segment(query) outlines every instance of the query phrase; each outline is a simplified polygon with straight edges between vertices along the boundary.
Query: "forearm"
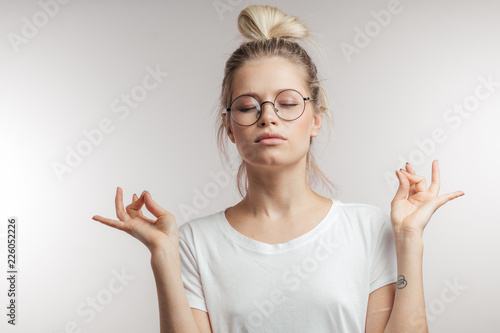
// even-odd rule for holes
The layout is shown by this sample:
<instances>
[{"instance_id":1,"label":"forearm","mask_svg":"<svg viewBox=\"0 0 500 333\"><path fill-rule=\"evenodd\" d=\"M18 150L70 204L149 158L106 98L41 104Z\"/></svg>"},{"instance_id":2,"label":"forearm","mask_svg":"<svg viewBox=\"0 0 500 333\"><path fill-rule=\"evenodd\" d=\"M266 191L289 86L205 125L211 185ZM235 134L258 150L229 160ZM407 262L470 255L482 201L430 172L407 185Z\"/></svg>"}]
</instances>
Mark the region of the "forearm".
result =
<instances>
[{"instance_id":1,"label":"forearm","mask_svg":"<svg viewBox=\"0 0 500 333\"><path fill-rule=\"evenodd\" d=\"M423 241L421 235L405 235L401 233L396 233L395 237L397 260L398 279L394 302L391 314L384 333L399 333L403 332L414 333L427 333L428 331L425 308L425 302L423 288L422 266L423 252Z\"/></svg>"},{"instance_id":2,"label":"forearm","mask_svg":"<svg viewBox=\"0 0 500 333\"><path fill-rule=\"evenodd\" d=\"M151 260L151 264L155 279L158 297L160 324L160 333L198 333L199 331L195 321L184 290L182 279L178 246L173 246L169 248L167 247L152 251Z\"/></svg>"}]
</instances>

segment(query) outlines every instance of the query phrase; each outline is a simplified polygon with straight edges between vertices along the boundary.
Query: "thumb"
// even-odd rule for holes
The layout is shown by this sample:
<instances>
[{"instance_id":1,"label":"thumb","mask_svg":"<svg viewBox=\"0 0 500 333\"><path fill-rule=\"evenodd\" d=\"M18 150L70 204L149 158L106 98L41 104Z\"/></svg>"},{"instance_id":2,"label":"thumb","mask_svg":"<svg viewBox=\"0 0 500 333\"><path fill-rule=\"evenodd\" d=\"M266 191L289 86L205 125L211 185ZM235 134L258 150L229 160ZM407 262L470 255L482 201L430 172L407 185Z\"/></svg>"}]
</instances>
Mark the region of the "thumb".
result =
<instances>
[{"instance_id":1,"label":"thumb","mask_svg":"<svg viewBox=\"0 0 500 333\"><path fill-rule=\"evenodd\" d=\"M174 216L158 205L152 198L149 192L147 190L144 196L144 202L148 211L150 211L154 216L158 218L167 216Z\"/></svg>"},{"instance_id":2,"label":"thumb","mask_svg":"<svg viewBox=\"0 0 500 333\"><path fill-rule=\"evenodd\" d=\"M409 193L410 184L408 180L405 175L398 170L396 170L396 174L400 183L400 185L396 193L393 201L398 200L406 199Z\"/></svg>"},{"instance_id":3,"label":"thumb","mask_svg":"<svg viewBox=\"0 0 500 333\"><path fill-rule=\"evenodd\" d=\"M161 229L170 229L172 220L175 225L175 216L169 212L158 205L152 198L149 192L146 191L144 198L144 202L147 208L154 216L158 218L155 224Z\"/></svg>"},{"instance_id":4,"label":"thumb","mask_svg":"<svg viewBox=\"0 0 500 333\"><path fill-rule=\"evenodd\" d=\"M151 194L150 195L148 191L144 197L144 203L146 204L146 208L155 216L159 219L153 224L157 225L155 226L164 232L169 235L177 235L178 237L179 232L177 227L177 223L175 220L175 216L168 211L162 208L151 198Z\"/></svg>"}]
</instances>

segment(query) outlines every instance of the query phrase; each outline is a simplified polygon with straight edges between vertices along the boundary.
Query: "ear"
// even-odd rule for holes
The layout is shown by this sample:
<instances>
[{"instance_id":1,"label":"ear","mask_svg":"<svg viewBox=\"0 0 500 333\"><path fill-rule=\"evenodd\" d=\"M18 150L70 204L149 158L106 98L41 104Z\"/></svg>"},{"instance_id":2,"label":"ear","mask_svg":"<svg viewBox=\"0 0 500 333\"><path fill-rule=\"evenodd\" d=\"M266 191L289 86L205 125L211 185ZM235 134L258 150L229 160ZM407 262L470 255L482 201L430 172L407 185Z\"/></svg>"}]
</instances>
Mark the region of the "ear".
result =
<instances>
[{"instance_id":1,"label":"ear","mask_svg":"<svg viewBox=\"0 0 500 333\"><path fill-rule=\"evenodd\" d=\"M226 128L227 133L230 139L233 143L235 143L234 134L233 134L231 125L230 124L225 126ZM227 114L228 113L222 113L222 115L221 115L224 121Z\"/></svg>"},{"instance_id":2,"label":"ear","mask_svg":"<svg viewBox=\"0 0 500 333\"><path fill-rule=\"evenodd\" d=\"M318 112L313 115L313 123L311 133L311 137L316 137L319 133L321 127L323 114ZM325 107L323 105L319 105L319 108L322 109Z\"/></svg>"}]
</instances>

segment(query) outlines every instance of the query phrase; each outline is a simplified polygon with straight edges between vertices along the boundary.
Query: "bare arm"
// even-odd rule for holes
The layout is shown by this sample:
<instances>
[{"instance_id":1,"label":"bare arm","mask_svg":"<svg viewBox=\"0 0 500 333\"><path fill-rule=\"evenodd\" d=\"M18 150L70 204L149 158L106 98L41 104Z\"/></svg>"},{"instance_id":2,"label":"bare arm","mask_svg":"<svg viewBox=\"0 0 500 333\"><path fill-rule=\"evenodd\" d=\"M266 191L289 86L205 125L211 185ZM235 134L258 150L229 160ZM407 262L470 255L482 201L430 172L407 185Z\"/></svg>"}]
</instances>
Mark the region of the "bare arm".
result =
<instances>
[{"instance_id":1,"label":"bare arm","mask_svg":"<svg viewBox=\"0 0 500 333\"><path fill-rule=\"evenodd\" d=\"M462 190L438 196L440 186L439 165L436 159L432 163L432 180L428 190L424 176L416 175L415 170L408 162L405 169L396 170L400 185L391 204L391 219L396 245L398 279L393 308L384 333L400 332L425 333L429 332L426 316L425 302L423 288L422 268L423 254L423 231L435 211L447 202L465 194Z\"/></svg>"},{"instance_id":2,"label":"bare arm","mask_svg":"<svg viewBox=\"0 0 500 333\"><path fill-rule=\"evenodd\" d=\"M393 308L389 319L385 328L384 332L428 332L426 316L422 272L423 244L422 237L401 235L396 235L396 244L398 275L397 289L396 289Z\"/></svg>"},{"instance_id":3,"label":"bare arm","mask_svg":"<svg viewBox=\"0 0 500 333\"><path fill-rule=\"evenodd\" d=\"M189 333L200 332L197 325L187 299L184 289L181 274L179 251L178 246L173 245L171 246L165 246L152 251L151 254L151 264L155 279L158 297L160 324L160 333Z\"/></svg>"},{"instance_id":4,"label":"bare arm","mask_svg":"<svg viewBox=\"0 0 500 333\"><path fill-rule=\"evenodd\" d=\"M395 235L397 260L398 281L378 289L370 294L369 298L365 333L417 332L428 333L423 286L422 270L423 248L423 243L421 236L399 233Z\"/></svg>"}]
</instances>

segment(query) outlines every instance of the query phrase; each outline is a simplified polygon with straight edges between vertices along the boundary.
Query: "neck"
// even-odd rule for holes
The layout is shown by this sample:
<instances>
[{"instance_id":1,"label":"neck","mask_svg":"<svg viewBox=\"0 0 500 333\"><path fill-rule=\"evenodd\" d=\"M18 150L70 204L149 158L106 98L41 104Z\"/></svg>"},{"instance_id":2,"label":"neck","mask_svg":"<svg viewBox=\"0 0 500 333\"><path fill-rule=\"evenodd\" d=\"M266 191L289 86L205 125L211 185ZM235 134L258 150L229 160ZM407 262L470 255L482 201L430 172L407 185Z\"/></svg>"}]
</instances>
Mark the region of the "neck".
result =
<instances>
[{"instance_id":1,"label":"neck","mask_svg":"<svg viewBox=\"0 0 500 333\"><path fill-rule=\"evenodd\" d=\"M306 211L323 198L311 189L307 183L306 178L305 161L301 161L292 165L268 166L263 167L246 164L246 168L248 180L248 189L245 197L240 204L242 209L255 218L261 218L267 220L280 220L284 218L288 218Z\"/></svg>"}]
</instances>

